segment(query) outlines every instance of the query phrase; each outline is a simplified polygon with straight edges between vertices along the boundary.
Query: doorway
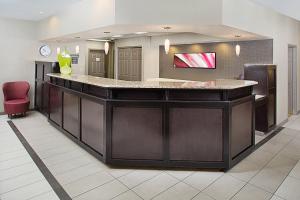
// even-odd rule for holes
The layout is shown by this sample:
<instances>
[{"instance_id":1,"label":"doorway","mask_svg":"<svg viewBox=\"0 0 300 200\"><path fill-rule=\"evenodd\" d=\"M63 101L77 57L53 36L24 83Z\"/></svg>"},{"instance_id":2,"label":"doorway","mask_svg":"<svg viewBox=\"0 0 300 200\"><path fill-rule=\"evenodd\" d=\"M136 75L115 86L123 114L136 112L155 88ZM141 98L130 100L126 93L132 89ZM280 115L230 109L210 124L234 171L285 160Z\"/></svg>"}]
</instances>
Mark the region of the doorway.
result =
<instances>
[{"instance_id":1,"label":"doorway","mask_svg":"<svg viewBox=\"0 0 300 200\"><path fill-rule=\"evenodd\" d=\"M289 116L290 116L297 113L297 47L293 45L289 45L288 50L288 112Z\"/></svg>"},{"instance_id":2,"label":"doorway","mask_svg":"<svg viewBox=\"0 0 300 200\"><path fill-rule=\"evenodd\" d=\"M88 58L88 75L100 77L106 77L106 71L105 58L105 54L104 50L94 50L90 49L89 51Z\"/></svg>"},{"instance_id":3,"label":"doorway","mask_svg":"<svg viewBox=\"0 0 300 200\"><path fill-rule=\"evenodd\" d=\"M142 63L142 48L140 47L127 47L125 48L121 47L123 48L118 48L118 79L122 80L133 81L141 81Z\"/></svg>"}]
</instances>

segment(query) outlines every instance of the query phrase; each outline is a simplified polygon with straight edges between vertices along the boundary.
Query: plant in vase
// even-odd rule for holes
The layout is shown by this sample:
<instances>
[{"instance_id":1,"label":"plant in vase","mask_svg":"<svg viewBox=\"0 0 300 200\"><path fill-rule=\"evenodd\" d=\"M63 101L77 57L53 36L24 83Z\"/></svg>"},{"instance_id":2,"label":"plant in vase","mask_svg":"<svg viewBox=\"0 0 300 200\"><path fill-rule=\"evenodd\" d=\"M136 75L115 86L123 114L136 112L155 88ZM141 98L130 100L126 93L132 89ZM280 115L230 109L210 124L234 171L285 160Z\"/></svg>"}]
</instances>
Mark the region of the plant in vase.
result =
<instances>
[{"instance_id":1,"label":"plant in vase","mask_svg":"<svg viewBox=\"0 0 300 200\"><path fill-rule=\"evenodd\" d=\"M63 52L58 54L58 60L60 68L60 70L61 74L68 75L72 73L71 64L72 59L69 53L65 50Z\"/></svg>"}]
</instances>

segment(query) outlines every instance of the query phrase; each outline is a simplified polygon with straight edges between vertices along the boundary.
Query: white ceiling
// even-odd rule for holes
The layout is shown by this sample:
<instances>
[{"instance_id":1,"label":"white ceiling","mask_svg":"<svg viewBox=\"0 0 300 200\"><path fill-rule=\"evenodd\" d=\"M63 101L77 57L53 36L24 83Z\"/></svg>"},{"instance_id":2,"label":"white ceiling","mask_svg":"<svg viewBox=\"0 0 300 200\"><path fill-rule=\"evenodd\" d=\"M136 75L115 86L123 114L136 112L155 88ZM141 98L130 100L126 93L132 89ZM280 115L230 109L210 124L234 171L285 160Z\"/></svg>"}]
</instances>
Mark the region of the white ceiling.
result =
<instances>
[{"instance_id":1,"label":"white ceiling","mask_svg":"<svg viewBox=\"0 0 300 200\"><path fill-rule=\"evenodd\" d=\"M41 20L50 16L56 13L57 12L62 10L68 6L73 3L82 0L0 0L0 17L19 19L26 20L31 20L36 21Z\"/></svg>"},{"instance_id":2,"label":"white ceiling","mask_svg":"<svg viewBox=\"0 0 300 200\"><path fill-rule=\"evenodd\" d=\"M156 36L173 34L182 33L191 33L198 34L202 36L208 36L216 41L249 40L254 40L267 39L266 37L237 29L231 27L218 25L214 26L205 26L197 27L189 25L172 25L172 30L165 31L161 28L165 25L113 25L83 32L63 36L42 41L45 42L70 42L91 39L91 38L100 39L113 39L113 35L122 35L122 37L114 39L121 39L142 36ZM145 34L139 35L133 34L142 31L148 32ZM236 35L240 35L240 38L235 38ZM111 32L107 34L103 32Z\"/></svg>"},{"instance_id":3,"label":"white ceiling","mask_svg":"<svg viewBox=\"0 0 300 200\"><path fill-rule=\"evenodd\" d=\"M296 19L299 20L300 20L300 14L299 10L300 6L300 0L252 0L255 2L261 4L274 10L280 13Z\"/></svg>"}]
</instances>

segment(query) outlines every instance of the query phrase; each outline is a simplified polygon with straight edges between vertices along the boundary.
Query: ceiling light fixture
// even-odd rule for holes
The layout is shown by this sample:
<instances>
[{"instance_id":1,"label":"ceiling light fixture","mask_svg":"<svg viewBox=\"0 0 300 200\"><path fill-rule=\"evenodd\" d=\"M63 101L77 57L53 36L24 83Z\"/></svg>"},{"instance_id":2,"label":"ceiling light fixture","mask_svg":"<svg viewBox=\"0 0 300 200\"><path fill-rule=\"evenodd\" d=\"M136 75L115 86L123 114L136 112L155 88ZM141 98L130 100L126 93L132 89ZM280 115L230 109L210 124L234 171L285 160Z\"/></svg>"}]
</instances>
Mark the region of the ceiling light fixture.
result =
<instances>
[{"instance_id":1,"label":"ceiling light fixture","mask_svg":"<svg viewBox=\"0 0 300 200\"><path fill-rule=\"evenodd\" d=\"M149 32L135 32L135 34L140 35L148 33Z\"/></svg>"},{"instance_id":2,"label":"ceiling light fixture","mask_svg":"<svg viewBox=\"0 0 300 200\"><path fill-rule=\"evenodd\" d=\"M168 54L170 49L170 41L167 37L164 42L165 53ZM163 29L167 31L171 29L171 27L163 27Z\"/></svg>"},{"instance_id":3,"label":"ceiling light fixture","mask_svg":"<svg viewBox=\"0 0 300 200\"><path fill-rule=\"evenodd\" d=\"M240 56L241 48L239 44L237 43L235 47L236 55L236 56ZM236 35L235 38L237 38L237 39L241 37L240 35Z\"/></svg>"},{"instance_id":4,"label":"ceiling light fixture","mask_svg":"<svg viewBox=\"0 0 300 200\"><path fill-rule=\"evenodd\" d=\"M41 15L45 13L42 11L40 11L39 14L41 14Z\"/></svg>"},{"instance_id":5,"label":"ceiling light fixture","mask_svg":"<svg viewBox=\"0 0 300 200\"><path fill-rule=\"evenodd\" d=\"M104 45L104 50L106 55L108 55L109 51L109 43L107 40ZM109 34L111 32L104 32L105 34Z\"/></svg>"},{"instance_id":6,"label":"ceiling light fixture","mask_svg":"<svg viewBox=\"0 0 300 200\"><path fill-rule=\"evenodd\" d=\"M58 56L59 53L60 55L61 50L60 47L57 47L56 51Z\"/></svg>"},{"instance_id":7,"label":"ceiling light fixture","mask_svg":"<svg viewBox=\"0 0 300 200\"><path fill-rule=\"evenodd\" d=\"M111 37L115 38L119 38L123 36L124 35L115 35Z\"/></svg>"},{"instance_id":8,"label":"ceiling light fixture","mask_svg":"<svg viewBox=\"0 0 300 200\"><path fill-rule=\"evenodd\" d=\"M75 48L75 53L78 55L80 51L80 48L78 44Z\"/></svg>"},{"instance_id":9,"label":"ceiling light fixture","mask_svg":"<svg viewBox=\"0 0 300 200\"><path fill-rule=\"evenodd\" d=\"M104 45L104 49L106 56L109 52L109 43L106 41Z\"/></svg>"},{"instance_id":10,"label":"ceiling light fixture","mask_svg":"<svg viewBox=\"0 0 300 200\"><path fill-rule=\"evenodd\" d=\"M102 42L108 42L111 40L105 39L87 39L87 41L91 41Z\"/></svg>"}]
</instances>

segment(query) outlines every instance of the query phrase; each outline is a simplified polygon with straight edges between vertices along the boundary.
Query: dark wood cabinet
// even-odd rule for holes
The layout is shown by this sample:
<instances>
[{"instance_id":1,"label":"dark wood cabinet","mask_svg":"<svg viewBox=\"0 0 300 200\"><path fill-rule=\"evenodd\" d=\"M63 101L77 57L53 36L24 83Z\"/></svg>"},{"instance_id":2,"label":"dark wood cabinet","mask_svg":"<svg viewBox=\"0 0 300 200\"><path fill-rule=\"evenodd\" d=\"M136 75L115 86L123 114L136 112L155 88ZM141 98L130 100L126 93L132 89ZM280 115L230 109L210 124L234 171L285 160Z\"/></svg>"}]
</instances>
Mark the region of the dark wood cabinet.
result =
<instances>
[{"instance_id":1,"label":"dark wood cabinet","mask_svg":"<svg viewBox=\"0 0 300 200\"><path fill-rule=\"evenodd\" d=\"M253 92L256 96L256 121L255 119L256 130L263 132L267 132L271 130L276 124L276 66L271 64L246 64L244 70L244 78L247 80L253 80L258 82L258 85L254 86Z\"/></svg>"},{"instance_id":2,"label":"dark wood cabinet","mask_svg":"<svg viewBox=\"0 0 300 200\"><path fill-rule=\"evenodd\" d=\"M81 132L82 130L81 137L82 141L90 147L102 155L104 154L104 107L103 105L87 99L83 98L81 100Z\"/></svg>"},{"instance_id":3,"label":"dark wood cabinet","mask_svg":"<svg viewBox=\"0 0 300 200\"><path fill-rule=\"evenodd\" d=\"M59 71L59 66L57 62L36 61L35 64L35 101L34 106L35 110L37 110L46 115L48 112L49 91L49 86L45 83L51 79L46 75L49 73L58 73Z\"/></svg>"}]
</instances>

